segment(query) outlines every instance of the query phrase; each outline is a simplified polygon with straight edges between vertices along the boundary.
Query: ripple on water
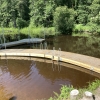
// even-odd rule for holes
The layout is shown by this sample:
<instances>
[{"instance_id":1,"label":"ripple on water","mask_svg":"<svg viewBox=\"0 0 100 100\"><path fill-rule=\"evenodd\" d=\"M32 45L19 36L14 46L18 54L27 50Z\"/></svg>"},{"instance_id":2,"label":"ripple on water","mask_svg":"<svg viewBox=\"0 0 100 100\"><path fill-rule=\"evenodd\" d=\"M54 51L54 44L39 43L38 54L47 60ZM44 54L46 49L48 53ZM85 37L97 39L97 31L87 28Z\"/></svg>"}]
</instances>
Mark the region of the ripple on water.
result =
<instances>
[{"instance_id":1,"label":"ripple on water","mask_svg":"<svg viewBox=\"0 0 100 100\"><path fill-rule=\"evenodd\" d=\"M67 65L67 67L65 67L62 65L58 66L60 65L50 63L42 62L27 60L17 60L9 59L6 64L6 60L0 60L0 94L0 98L2 98L2 100L13 100L9 98L16 96L18 100L30 100L46 98L46 99L50 97L50 96L54 96L53 91L57 92L59 93L60 91L59 90L62 84L71 85L72 85L75 87L82 87L87 85L87 82L92 81L98 77L95 77L89 74L87 74L83 72L73 69L69 68L70 66L71 65ZM14 99L16 99L15 97Z\"/></svg>"}]
</instances>

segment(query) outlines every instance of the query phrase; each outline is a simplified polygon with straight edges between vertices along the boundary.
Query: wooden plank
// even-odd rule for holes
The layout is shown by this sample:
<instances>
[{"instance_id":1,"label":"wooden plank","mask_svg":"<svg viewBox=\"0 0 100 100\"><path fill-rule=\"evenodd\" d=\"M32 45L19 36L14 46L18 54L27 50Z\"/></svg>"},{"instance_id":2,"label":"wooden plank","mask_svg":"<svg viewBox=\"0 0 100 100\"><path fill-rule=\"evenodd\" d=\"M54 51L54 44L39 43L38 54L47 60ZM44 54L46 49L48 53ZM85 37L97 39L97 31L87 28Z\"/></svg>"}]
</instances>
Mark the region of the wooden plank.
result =
<instances>
[{"instance_id":1,"label":"wooden plank","mask_svg":"<svg viewBox=\"0 0 100 100\"><path fill-rule=\"evenodd\" d=\"M17 41L9 42L4 44L0 44L0 48L4 48L6 45L6 47L10 47L23 44L28 43L40 43L44 41L44 39L38 38L32 38L30 39L24 39Z\"/></svg>"},{"instance_id":2,"label":"wooden plank","mask_svg":"<svg viewBox=\"0 0 100 100\"><path fill-rule=\"evenodd\" d=\"M32 49L7 49L5 50L0 50L0 56L6 56L4 55L9 56L21 56L25 57L23 56L27 57L25 56L30 57L30 56L34 57L47 58L54 60L60 60L62 62L73 64L83 68L87 69L91 71L93 71L100 74L100 59L98 58L88 56L79 54L73 53L68 52L60 51L55 50L55 54L53 50L48 50Z\"/></svg>"}]
</instances>

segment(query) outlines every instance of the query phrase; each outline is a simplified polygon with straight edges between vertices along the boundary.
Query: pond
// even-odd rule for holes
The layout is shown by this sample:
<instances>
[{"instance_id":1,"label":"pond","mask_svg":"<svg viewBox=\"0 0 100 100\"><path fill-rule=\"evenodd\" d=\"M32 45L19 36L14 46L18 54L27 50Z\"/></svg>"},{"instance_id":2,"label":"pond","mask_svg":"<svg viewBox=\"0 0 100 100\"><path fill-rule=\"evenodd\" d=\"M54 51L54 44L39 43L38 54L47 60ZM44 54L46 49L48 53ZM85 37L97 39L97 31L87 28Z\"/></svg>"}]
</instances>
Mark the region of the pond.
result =
<instances>
[{"instance_id":1,"label":"pond","mask_svg":"<svg viewBox=\"0 0 100 100\"><path fill-rule=\"evenodd\" d=\"M11 59L1 59L0 62L0 99L3 100L8 100L10 97L15 96L16 96L18 100L40 100L43 98L45 98L47 100L50 96L54 96L53 90L54 91L60 94L60 89L62 84L67 86L72 85L76 88L81 88L88 85L88 82L92 82L94 80L99 78L95 76L94 76L93 72L85 73L88 71L81 71L74 69L71 68L76 66L68 64L64 64L56 62L57 61L53 62L52 60L41 59L39 60L38 58L31 60L28 57L26 61L24 57L23 60L15 58Z\"/></svg>"},{"instance_id":2,"label":"pond","mask_svg":"<svg viewBox=\"0 0 100 100\"><path fill-rule=\"evenodd\" d=\"M54 95L53 91L60 93L60 90L59 90L62 84L65 85L72 85L76 88L81 88L88 85L88 82L91 82L95 80L96 79L100 79L99 75L87 70L83 69L78 69L77 66L71 65L66 63L62 64L64 63L53 62L52 60L49 61L49 63L47 59L43 59L38 61L38 59L28 58L26 61L24 57L22 60L17 59L18 57L17 58L9 59L0 59L0 98L2 98L2 100L8 100L10 97L15 96L19 99L17 100L39 100L43 98L47 99L46 100L51 96L53 97ZM48 49L53 49L54 46L57 51L60 47L62 51L72 52L86 55L95 57L100 58L100 38L98 37L74 37L66 35L64 36L58 36L46 38L46 41ZM29 43L31 44L19 45L21 46L11 47L12 48L31 48L36 49L41 47L41 45L39 44L33 44ZM44 44L46 43L42 43L43 47L45 47Z\"/></svg>"},{"instance_id":3,"label":"pond","mask_svg":"<svg viewBox=\"0 0 100 100\"><path fill-rule=\"evenodd\" d=\"M100 37L91 36L87 37L70 36L67 35L60 35L62 36L58 36L46 38L46 42L47 42L48 49L53 49L54 46L56 50L57 49L61 48L62 51L72 52L86 55L95 57L100 58ZM27 44L19 46L15 47L11 47L14 48L40 48L40 45L36 44Z\"/></svg>"}]
</instances>

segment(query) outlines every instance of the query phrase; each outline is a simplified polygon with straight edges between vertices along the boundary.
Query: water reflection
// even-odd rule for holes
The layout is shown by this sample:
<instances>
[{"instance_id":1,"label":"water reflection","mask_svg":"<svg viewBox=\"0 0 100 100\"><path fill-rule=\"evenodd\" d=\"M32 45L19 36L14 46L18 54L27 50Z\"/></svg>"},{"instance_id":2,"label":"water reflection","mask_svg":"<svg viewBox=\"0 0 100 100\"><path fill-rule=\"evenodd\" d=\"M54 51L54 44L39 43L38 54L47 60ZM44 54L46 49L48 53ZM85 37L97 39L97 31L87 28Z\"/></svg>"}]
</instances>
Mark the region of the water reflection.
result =
<instances>
[{"instance_id":1,"label":"water reflection","mask_svg":"<svg viewBox=\"0 0 100 100\"><path fill-rule=\"evenodd\" d=\"M44 62L40 62L31 60L19 60L9 59L7 60L0 60L0 70L2 74L0 76L0 93L2 96L2 100L7 100L15 96L19 100L32 100L46 98L46 99L54 95L53 92L53 91L60 92L59 90L61 86L61 84L72 85L75 87L82 87L87 85L87 82L92 81L97 77L95 77L93 76L77 70L69 68L70 67L65 67L61 65L61 62L52 62L52 60L51 59L51 63L47 63L46 59L45 58Z\"/></svg>"},{"instance_id":2,"label":"water reflection","mask_svg":"<svg viewBox=\"0 0 100 100\"><path fill-rule=\"evenodd\" d=\"M91 75L85 73L74 69L69 68L69 65L66 69L66 67L56 63L57 64L54 64L55 62L48 64L47 62L44 66L44 63L39 62L39 64L38 62L36 67L38 70L40 75L41 74L45 79L49 79L53 82L51 83L55 83L58 79L59 80L67 81L69 84L74 86L75 87L82 87L86 86L88 81L93 79L96 77L92 76L91 78ZM52 69L51 67L52 65Z\"/></svg>"},{"instance_id":3,"label":"water reflection","mask_svg":"<svg viewBox=\"0 0 100 100\"><path fill-rule=\"evenodd\" d=\"M61 70L61 63L62 62L58 61L56 66L53 60L52 63L52 69L53 71L58 70L59 73Z\"/></svg>"},{"instance_id":4,"label":"water reflection","mask_svg":"<svg viewBox=\"0 0 100 100\"><path fill-rule=\"evenodd\" d=\"M73 52L77 53L91 56L95 57L100 58L100 37L91 36L87 37L79 37L65 36L56 36L56 37L47 39L46 41L48 41L48 48L51 49L54 47L57 49L60 47L62 50L63 51Z\"/></svg>"},{"instance_id":5,"label":"water reflection","mask_svg":"<svg viewBox=\"0 0 100 100\"><path fill-rule=\"evenodd\" d=\"M93 36L86 38L81 38L77 40L75 44L76 44L78 45L74 45L74 49L75 47L78 49L75 49L75 52L82 53L86 55L92 56L100 58L100 38L98 37L91 37ZM81 49L81 47L82 47L82 48ZM85 51L85 52L84 53L84 51Z\"/></svg>"},{"instance_id":6,"label":"water reflection","mask_svg":"<svg viewBox=\"0 0 100 100\"><path fill-rule=\"evenodd\" d=\"M10 72L10 74L16 77L17 76L22 73L22 75L23 73L26 77L29 72L30 72L30 66L31 68L30 63L28 60L26 64L24 60L1 60L0 65L3 64L1 67L2 71L6 73L6 72ZM28 65L29 67L27 67Z\"/></svg>"},{"instance_id":7,"label":"water reflection","mask_svg":"<svg viewBox=\"0 0 100 100\"><path fill-rule=\"evenodd\" d=\"M95 57L100 58L100 37L91 36L87 37L80 37L76 36L76 37L65 35L66 36L60 35L62 36L58 36L46 38L46 40L47 46L45 47L46 43L45 45L45 41L42 45L40 44L27 44L19 46L13 47L10 48L21 48L19 49L24 48L32 48L37 49L35 48L42 49L48 47L46 48L50 49L53 49L54 46L57 51L60 47L62 51L65 51L77 53L91 56Z\"/></svg>"}]
</instances>

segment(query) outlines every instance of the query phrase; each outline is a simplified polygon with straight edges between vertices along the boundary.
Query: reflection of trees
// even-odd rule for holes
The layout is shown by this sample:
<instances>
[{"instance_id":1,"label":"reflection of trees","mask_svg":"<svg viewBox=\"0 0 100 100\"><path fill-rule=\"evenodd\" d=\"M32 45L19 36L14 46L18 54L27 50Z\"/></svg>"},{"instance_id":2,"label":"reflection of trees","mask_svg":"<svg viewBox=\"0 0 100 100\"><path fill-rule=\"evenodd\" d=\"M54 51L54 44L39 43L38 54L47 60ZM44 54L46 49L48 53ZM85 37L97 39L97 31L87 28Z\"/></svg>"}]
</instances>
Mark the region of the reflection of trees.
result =
<instances>
[{"instance_id":1,"label":"reflection of trees","mask_svg":"<svg viewBox=\"0 0 100 100\"><path fill-rule=\"evenodd\" d=\"M51 38L51 39L52 40L48 39L53 42L49 48L55 47L56 49L61 48L62 51L65 51L78 53L82 54L96 57L100 58L100 38L98 37L93 36L85 37L79 37L65 36L56 36L55 38Z\"/></svg>"},{"instance_id":2,"label":"reflection of trees","mask_svg":"<svg viewBox=\"0 0 100 100\"><path fill-rule=\"evenodd\" d=\"M29 75L30 69L30 67L31 61L19 60L9 60L11 59L7 60L6 68L5 67L6 60L2 60L0 64L0 66L3 66L1 68L4 72L5 70L6 69L10 72L10 74L15 76L21 74L21 73L26 76L28 73Z\"/></svg>"},{"instance_id":3,"label":"reflection of trees","mask_svg":"<svg viewBox=\"0 0 100 100\"><path fill-rule=\"evenodd\" d=\"M40 75L41 74L44 78L49 79L53 82L53 83L59 80L60 81L66 80L67 81L72 83L72 85L76 87L77 86L82 86L80 87L87 85L87 82L92 81L96 78L95 77L90 75L91 74L87 74L83 72L73 69L67 67L61 66L61 71L58 70L58 66L56 65L53 66L54 69L52 69L52 64L49 63L37 62L36 67L38 70Z\"/></svg>"},{"instance_id":4,"label":"reflection of trees","mask_svg":"<svg viewBox=\"0 0 100 100\"><path fill-rule=\"evenodd\" d=\"M70 82L73 86L77 87L75 86L81 86L81 87L86 85L86 82L91 81L95 79L95 77L80 71L73 69L64 67L64 66L59 65L55 64L55 61L54 64L50 63L42 62L38 62L37 60L36 65L37 66L34 66L37 69L38 69L38 75L39 74L44 77L44 79L48 80L49 79L52 83L61 82L59 83L65 82L69 84ZM31 67L32 68L34 64L34 62L32 63L31 61L23 60L8 60L8 62L5 68L5 65L4 67L5 61L6 60L0 60L0 67L2 71L5 71L6 68L8 73L9 71L11 75L15 77L18 76L16 77L24 75L24 77L29 75L30 71L31 73L32 71ZM68 65L66 66L69 67L73 67L69 65ZM33 71L36 71L37 74L37 70L35 70ZM34 73L34 75L32 74L34 77L35 73ZM45 59L44 61L46 61ZM74 65L72 66L74 67ZM37 77L38 79L38 76Z\"/></svg>"},{"instance_id":5,"label":"reflection of trees","mask_svg":"<svg viewBox=\"0 0 100 100\"><path fill-rule=\"evenodd\" d=\"M74 47L75 48L76 48L74 52L80 53L86 55L92 56L100 58L100 38L96 37L91 37L93 36L85 38L80 38L75 42Z\"/></svg>"},{"instance_id":6,"label":"reflection of trees","mask_svg":"<svg viewBox=\"0 0 100 100\"><path fill-rule=\"evenodd\" d=\"M9 60L0 60L0 75L4 74L2 73L4 72L8 72L8 67L7 69L8 61Z\"/></svg>"}]
</instances>

